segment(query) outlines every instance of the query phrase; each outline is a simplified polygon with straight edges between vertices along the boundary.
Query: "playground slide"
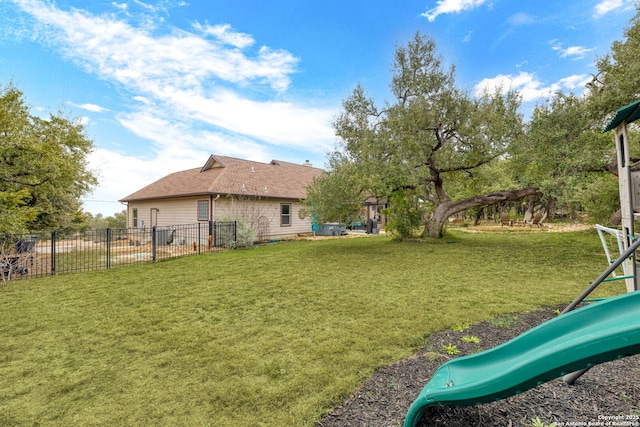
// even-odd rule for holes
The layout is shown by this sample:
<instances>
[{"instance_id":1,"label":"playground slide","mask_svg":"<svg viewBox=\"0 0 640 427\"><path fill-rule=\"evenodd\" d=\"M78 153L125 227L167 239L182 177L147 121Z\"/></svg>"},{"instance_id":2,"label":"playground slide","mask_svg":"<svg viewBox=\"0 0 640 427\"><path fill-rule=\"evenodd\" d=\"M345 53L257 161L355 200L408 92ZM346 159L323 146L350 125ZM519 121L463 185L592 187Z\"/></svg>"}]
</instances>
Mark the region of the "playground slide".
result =
<instances>
[{"instance_id":1,"label":"playground slide","mask_svg":"<svg viewBox=\"0 0 640 427\"><path fill-rule=\"evenodd\" d=\"M640 352L640 290L592 304L561 315L542 324L501 345L483 352L450 360L438 369L409 409L404 423L404 427L415 427L419 422L428 406L469 406L503 399L532 388L565 374Z\"/></svg>"}]
</instances>

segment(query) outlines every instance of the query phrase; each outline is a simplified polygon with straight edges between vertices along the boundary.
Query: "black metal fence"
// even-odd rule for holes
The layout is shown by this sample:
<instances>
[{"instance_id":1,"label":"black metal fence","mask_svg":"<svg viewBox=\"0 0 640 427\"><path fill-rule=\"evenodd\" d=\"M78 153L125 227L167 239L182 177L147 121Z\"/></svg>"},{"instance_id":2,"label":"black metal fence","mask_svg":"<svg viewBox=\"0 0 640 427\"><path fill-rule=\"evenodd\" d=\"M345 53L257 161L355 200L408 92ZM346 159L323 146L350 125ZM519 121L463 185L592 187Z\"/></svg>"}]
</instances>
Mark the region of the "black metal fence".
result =
<instances>
[{"instance_id":1,"label":"black metal fence","mask_svg":"<svg viewBox=\"0 0 640 427\"><path fill-rule=\"evenodd\" d=\"M207 223L145 228L112 229L112 228L79 232L56 231L23 235L0 235L0 277L3 282L14 279L58 274L75 271L83 271L112 268L131 264L149 262L195 254L215 252L232 247L237 239L235 222L220 222L212 221Z\"/></svg>"}]
</instances>

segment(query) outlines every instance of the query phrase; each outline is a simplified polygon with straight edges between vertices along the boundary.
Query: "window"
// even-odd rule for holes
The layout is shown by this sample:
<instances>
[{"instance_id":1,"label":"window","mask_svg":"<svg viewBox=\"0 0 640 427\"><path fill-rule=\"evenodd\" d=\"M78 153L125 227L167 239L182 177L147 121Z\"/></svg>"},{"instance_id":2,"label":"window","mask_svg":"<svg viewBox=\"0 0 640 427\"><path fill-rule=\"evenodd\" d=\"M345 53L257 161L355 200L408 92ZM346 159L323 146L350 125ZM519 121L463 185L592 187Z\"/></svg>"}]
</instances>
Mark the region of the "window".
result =
<instances>
[{"instance_id":1,"label":"window","mask_svg":"<svg viewBox=\"0 0 640 427\"><path fill-rule=\"evenodd\" d=\"M138 210L137 208L133 208L132 213L133 228L137 228L138 226Z\"/></svg>"},{"instance_id":2,"label":"window","mask_svg":"<svg viewBox=\"0 0 640 427\"><path fill-rule=\"evenodd\" d=\"M209 220L209 204L207 200L199 200L197 206L197 219L200 221L205 221Z\"/></svg>"},{"instance_id":3,"label":"window","mask_svg":"<svg viewBox=\"0 0 640 427\"><path fill-rule=\"evenodd\" d=\"M291 204L281 204L280 214L280 218L281 226L291 226Z\"/></svg>"}]
</instances>

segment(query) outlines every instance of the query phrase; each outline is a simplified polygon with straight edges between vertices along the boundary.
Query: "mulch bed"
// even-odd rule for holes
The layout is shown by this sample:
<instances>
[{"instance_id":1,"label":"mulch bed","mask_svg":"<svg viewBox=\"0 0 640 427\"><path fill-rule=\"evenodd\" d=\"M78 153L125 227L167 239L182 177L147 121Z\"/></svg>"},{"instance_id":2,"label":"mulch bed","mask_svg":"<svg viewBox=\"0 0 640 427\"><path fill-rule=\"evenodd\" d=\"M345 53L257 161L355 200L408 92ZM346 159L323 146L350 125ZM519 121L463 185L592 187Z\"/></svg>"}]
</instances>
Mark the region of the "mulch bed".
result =
<instances>
[{"instance_id":1,"label":"mulch bed","mask_svg":"<svg viewBox=\"0 0 640 427\"><path fill-rule=\"evenodd\" d=\"M640 354L596 366L584 375L572 386L567 385L559 378L515 396L495 402L477 406L456 408L442 407L428 408L420 426L470 427L475 426L531 426L537 417L547 425L553 422L558 426L598 426L615 425L640 426ZM462 331L445 331L431 335L422 349L414 356L378 370L345 402L321 420L316 427L342 427L346 426L377 427L402 426L407 410L437 368L449 358L469 354L496 346L555 316L554 310L562 307L554 307L473 325ZM442 346L455 345L460 352L454 356L449 356ZM480 343L460 341L463 336L479 337ZM622 414L622 419L610 418Z\"/></svg>"}]
</instances>

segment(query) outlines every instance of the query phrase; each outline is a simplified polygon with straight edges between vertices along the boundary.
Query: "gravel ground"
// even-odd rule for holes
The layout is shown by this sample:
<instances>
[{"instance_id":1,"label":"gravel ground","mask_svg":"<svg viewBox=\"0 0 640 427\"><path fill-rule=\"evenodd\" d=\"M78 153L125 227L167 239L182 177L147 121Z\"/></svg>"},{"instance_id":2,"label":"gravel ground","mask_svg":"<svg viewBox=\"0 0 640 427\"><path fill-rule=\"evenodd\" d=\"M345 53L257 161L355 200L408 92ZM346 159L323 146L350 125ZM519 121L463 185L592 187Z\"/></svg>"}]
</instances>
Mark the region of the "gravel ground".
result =
<instances>
[{"instance_id":1,"label":"gravel ground","mask_svg":"<svg viewBox=\"0 0 640 427\"><path fill-rule=\"evenodd\" d=\"M537 418L547 425L555 422L557 427L568 426L640 426L640 354L597 366L586 373L572 386L568 386L559 378L515 396L496 402L477 406L456 408L440 407L429 408L419 426L469 427L474 426L535 426L533 420ZM555 316L554 310L562 307L555 307L503 318L470 326L463 331L446 331L430 335L425 346L416 355L379 370L362 385L350 398L320 421L317 427L342 427L346 426L377 427L402 426L406 411L439 366L450 358L469 354L496 346ZM449 356L441 347L454 343L460 352L455 356ZM461 342L462 336L479 337L480 343Z\"/></svg>"}]
</instances>

